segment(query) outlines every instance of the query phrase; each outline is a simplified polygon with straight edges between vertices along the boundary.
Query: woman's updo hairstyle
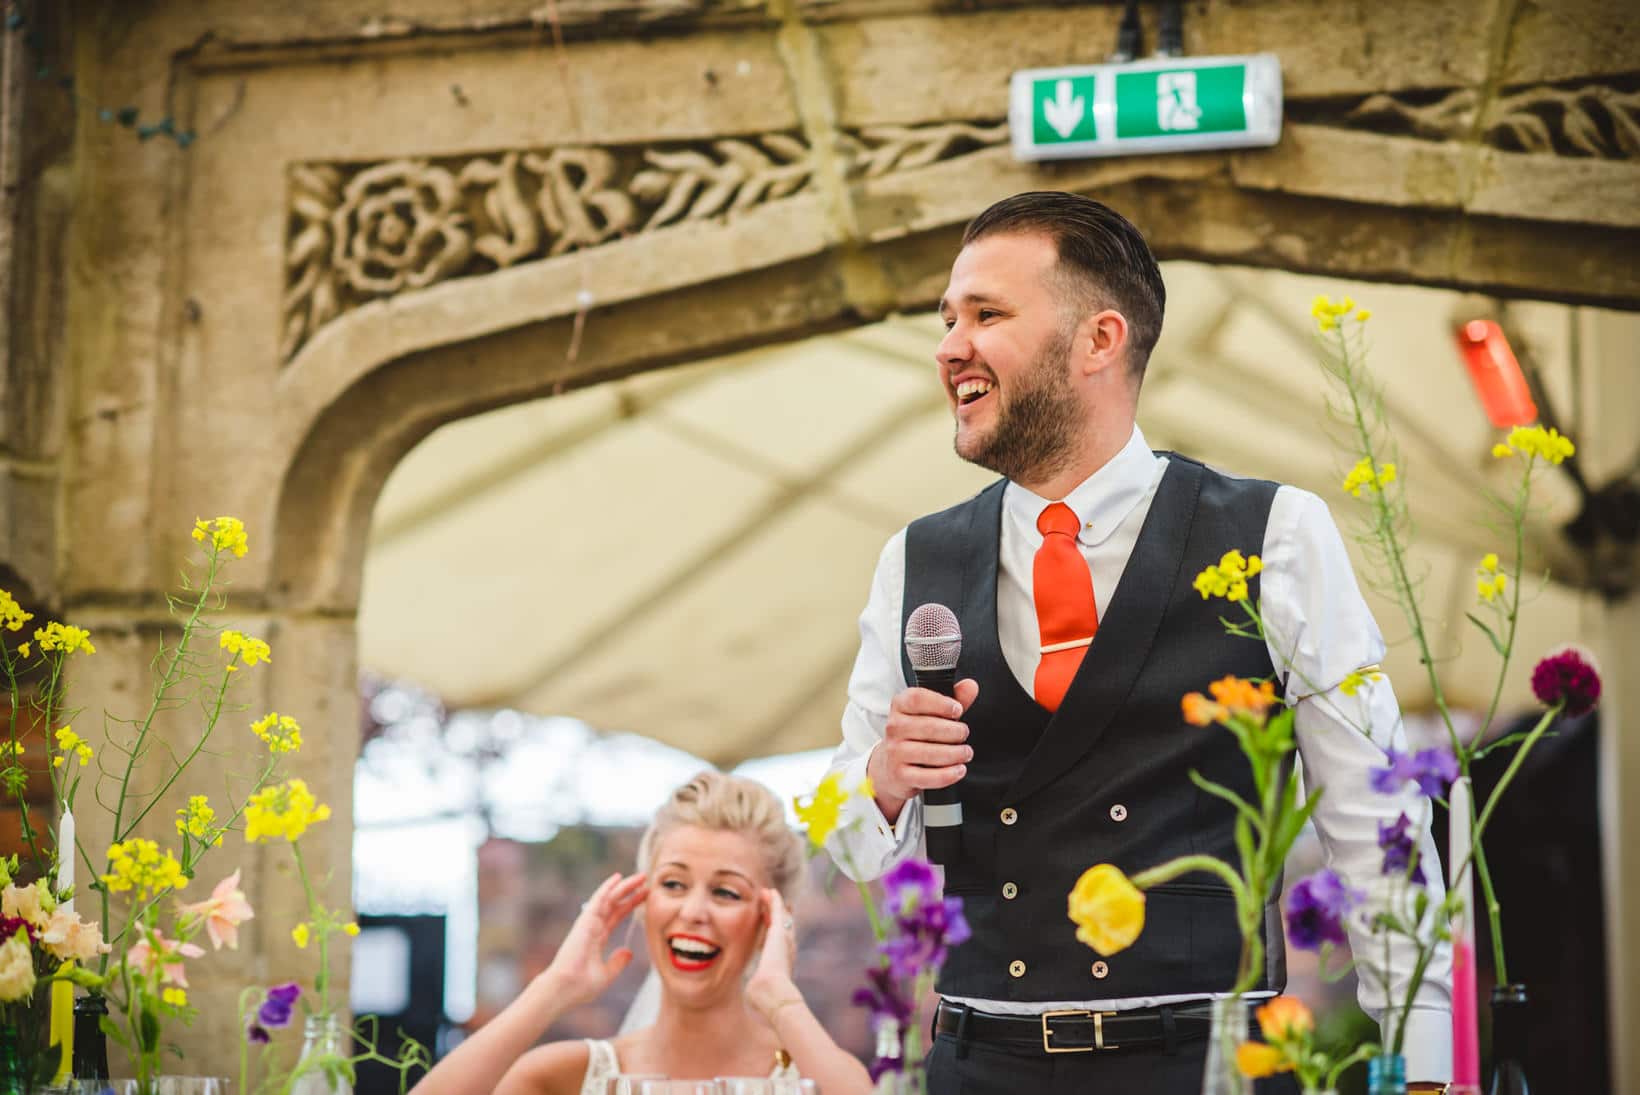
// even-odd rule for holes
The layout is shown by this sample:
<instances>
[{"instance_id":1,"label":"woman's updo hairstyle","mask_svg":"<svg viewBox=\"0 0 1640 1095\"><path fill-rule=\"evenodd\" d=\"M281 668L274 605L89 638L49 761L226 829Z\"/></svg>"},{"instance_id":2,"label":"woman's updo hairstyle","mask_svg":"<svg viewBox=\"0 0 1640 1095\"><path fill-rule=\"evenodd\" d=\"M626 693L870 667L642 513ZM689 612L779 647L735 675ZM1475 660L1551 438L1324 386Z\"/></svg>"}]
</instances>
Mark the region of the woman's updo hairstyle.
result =
<instances>
[{"instance_id":1,"label":"woman's updo hairstyle","mask_svg":"<svg viewBox=\"0 0 1640 1095\"><path fill-rule=\"evenodd\" d=\"M656 814L641 841L637 858L638 871L648 873L657 847L665 834L680 826L694 826L710 830L739 832L751 838L761 850L763 863L773 886L789 905L794 899L804 874L803 839L787 823L782 804L772 791L754 780L706 770L678 788Z\"/></svg>"}]
</instances>

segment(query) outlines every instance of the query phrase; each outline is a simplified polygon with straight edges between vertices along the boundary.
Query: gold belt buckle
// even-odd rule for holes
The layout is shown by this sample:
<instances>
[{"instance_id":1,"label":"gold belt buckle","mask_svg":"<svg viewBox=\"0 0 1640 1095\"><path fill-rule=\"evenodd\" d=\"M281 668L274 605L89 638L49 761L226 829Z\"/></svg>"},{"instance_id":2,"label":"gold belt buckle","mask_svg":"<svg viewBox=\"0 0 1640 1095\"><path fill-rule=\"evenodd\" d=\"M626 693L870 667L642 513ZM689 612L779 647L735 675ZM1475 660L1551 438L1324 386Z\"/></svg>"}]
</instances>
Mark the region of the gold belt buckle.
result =
<instances>
[{"instance_id":1,"label":"gold belt buckle","mask_svg":"<svg viewBox=\"0 0 1640 1095\"><path fill-rule=\"evenodd\" d=\"M1104 1017L1117 1015L1114 1011L1093 1012L1081 1009L1053 1010L1042 1013L1041 1020L1044 1053L1052 1054L1092 1052L1096 1049L1101 1050L1116 1049L1120 1046L1105 1043L1102 1022ZM1094 1026L1094 1045L1086 1047L1056 1047L1050 1044L1051 1032L1048 1020L1058 1017L1078 1017L1091 1018Z\"/></svg>"}]
</instances>

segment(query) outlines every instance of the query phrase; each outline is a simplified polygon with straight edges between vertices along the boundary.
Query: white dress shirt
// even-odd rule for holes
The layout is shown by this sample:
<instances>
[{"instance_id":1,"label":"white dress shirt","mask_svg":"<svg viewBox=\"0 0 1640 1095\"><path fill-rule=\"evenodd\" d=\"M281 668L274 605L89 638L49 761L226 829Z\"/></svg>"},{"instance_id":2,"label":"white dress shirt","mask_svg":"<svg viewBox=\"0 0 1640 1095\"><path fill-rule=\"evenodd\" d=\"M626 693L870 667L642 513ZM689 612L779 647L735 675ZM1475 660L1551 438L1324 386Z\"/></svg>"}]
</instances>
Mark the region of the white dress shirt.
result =
<instances>
[{"instance_id":1,"label":"white dress shirt","mask_svg":"<svg viewBox=\"0 0 1640 1095\"><path fill-rule=\"evenodd\" d=\"M1390 880L1382 876L1377 824L1394 822L1403 811L1417 823L1431 899L1439 902L1444 890L1433 840L1429 834L1430 804L1411 783L1398 795L1376 794L1368 785L1368 768L1383 765L1386 747L1407 748L1397 701L1386 677L1345 698L1336 687L1349 673L1383 660L1384 640L1359 590L1343 543L1324 503L1311 493L1283 485L1274 496L1265 532L1259 607L1265 621L1270 657L1296 706L1295 731L1304 784L1328 789L1313 817L1327 862L1349 886L1369 893L1368 908L1387 900ZM899 531L883 549L860 625L861 640L842 721L843 742L830 765L851 786L864 776L871 750L882 740L892 698L907 687L899 652L905 571L905 531ZM1063 499L1084 523L1077 543L1089 566L1098 607L1110 604L1169 461L1152 453L1137 427L1125 448ZM1040 654L1032 585L1034 556L1042 541L1036 517L1051 502L1010 481L1003 497L996 612L1001 650L1011 672L1030 695ZM1450 1076L1450 953L1444 946L1429 966L1409 1017L1404 1048L1409 1080L1443 1080ZM830 845L835 861L851 876L873 879L916 850L922 833L921 800L914 797L891 827L873 804L869 823L836 830ZM1051 1009L1123 1010L1205 998L1200 993L1174 996L1025 1003L952 997L985 1012L1031 1014ZM1413 961L1411 948L1398 939L1390 948L1392 1000L1402 1002ZM1383 1025L1384 989L1364 961L1359 964L1361 1005ZM1349 924L1351 946L1358 957L1385 953L1362 921Z\"/></svg>"}]
</instances>

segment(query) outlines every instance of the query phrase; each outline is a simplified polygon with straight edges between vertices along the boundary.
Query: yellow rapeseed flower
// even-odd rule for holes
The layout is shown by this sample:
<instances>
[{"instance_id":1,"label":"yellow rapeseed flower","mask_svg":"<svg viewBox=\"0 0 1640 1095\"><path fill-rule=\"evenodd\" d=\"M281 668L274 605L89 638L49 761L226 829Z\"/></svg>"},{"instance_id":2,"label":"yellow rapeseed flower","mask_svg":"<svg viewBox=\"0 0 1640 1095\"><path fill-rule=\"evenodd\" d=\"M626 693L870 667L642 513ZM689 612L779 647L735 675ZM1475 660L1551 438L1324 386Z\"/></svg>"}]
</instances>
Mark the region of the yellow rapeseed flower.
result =
<instances>
[{"instance_id":1,"label":"yellow rapeseed flower","mask_svg":"<svg viewBox=\"0 0 1640 1095\"><path fill-rule=\"evenodd\" d=\"M1551 464L1558 465L1575 453L1575 446L1570 439L1562 435L1553 427L1546 428L1540 425L1514 427L1504 442L1494 446L1492 452L1495 457L1502 458L1518 454L1529 458L1540 458Z\"/></svg>"},{"instance_id":2,"label":"yellow rapeseed flower","mask_svg":"<svg viewBox=\"0 0 1640 1095\"><path fill-rule=\"evenodd\" d=\"M197 519L191 534L196 541L208 542L213 552L230 551L237 557L244 557L248 546L244 525L239 519L229 516L223 516L210 521Z\"/></svg>"},{"instance_id":3,"label":"yellow rapeseed flower","mask_svg":"<svg viewBox=\"0 0 1640 1095\"><path fill-rule=\"evenodd\" d=\"M165 988L162 992L161 997L164 1003L180 1008L187 1004L187 995L184 989L172 986Z\"/></svg>"},{"instance_id":4,"label":"yellow rapeseed flower","mask_svg":"<svg viewBox=\"0 0 1640 1095\"><path fill-rule=\"evenodd\" d=\"M26 622L34 618L32 614L24 611L9 591L0 588L0 626L13 632L20 631ZM28 656L26 644L22 648L24 657Z\"/></svg>"},{"instance_id":5,"label":"yellow rapeseed flower","mask_svg":"<svg viewBox=\"0 0 1640 1095\"><path fill-rule=\"evenodd\" d=\"M1338 686L1340 691L1346 696L1355 696L1367 683L1383 679L1384 675L1381 671L1375 668L1369 667L1350 672Z\"/></svg>"},{"instance_id":6,"label":"yellow rapeseed flower","mask_svg":"<svg viewBox=\"0 0 1640 1095\"><path fill-rule=\"evenodd\" d=\"M66 656L81 650L88 654L97 653L87 630L74 626L51 621L43 628L34 630L34 638L39 644L42 652L61 650Z\"/></svg>"},{"instance_id":7,"label":"yellow rapeseed flower","mask_svg":"<svg viewBox=\"0 0 1640 1095\"><path fill-rule=\"evenodd\" d=\"M137 901L143 901L168 889L179 890L185 887L188 880L182 872L181 866L168 849L162 853L155 841L140 838L134 838L112 845L108 851L111 873L100 876L111 892L135 891Z\"/></svg>"},{"instance_id":8,"label":"yellow rapeseed flower","mask_svg":"<svg viewBox=\"0 0 1640 1095\"><path fill-rule=\"evenodd\" d=\"M1244 558L1239 551L1233 550L1224 554L1218 564L1207 567L1198 574L1193 583L1193 587L1205 600L1211 597L1223 597L1233 602L1245 600L1248 595L1247 579L1262 571L1262 559L1256 555Z\"/></svg>"},{"instance_id":9,"label":"yellow rapeseed flower","mask_svg":"<svg viewBox=\"0 0 1640 1095\"><path fill-rule=\"evenodd\" d=\"M297 925L292 931L292 937L297 946L304 949L307 947L310 940L310 929L308 923L304 922Z\"/></svg>"},{"instance_id":10,"label":"yellow rapeseed flower","mask_svg":"<svg viewBox=\"0 0 1640 1095\"><path fill-rule=\"evenodd\" d=\"M220 635L219 646L234 655L246 666L253 666L263 661L271 662L271 653L269 645L264 641L235 630L226 630Z\"/></svg>"},{"instance_id":11,"label":"yellow rapeseed flower","mask_svg":"<svg viewBox=\"0 0 1640 1095\"><path fill-rule=\"evenodd\" d=\"M343 932L351 937L357 937L360 933L360 926L355 922L348 922L342 926Z\"/></svg>"},{"instance_id":12,"label":"yellow rapeseed flower","mask_svg":"<svg viewBox=\"0 0 1640 1095\"><path fill-rule=\"evenodd\" d=\"M1356 323L1364 323L1371 318L1371 311L1364 308L1357 310L1354 300L1347 296L1335 304L1328 295L1323 294L1315 297L1312 302L1311 314L1316 323L1318 332L1324 334L1338 328L1345 319L1350 318L1353 311Z\"/></svg>"},{"instance_id":13,"label":"yellow rapeseed flower","mask_svg":"<svg viewBox=\"0 0 1640 1095\"><path fill-rule=\"evenodd\" d=\"M1488 553L1483 558L1480 565L1475 571L1477 578L1477 593L1481 600L1490 604L1499 596L1503 594L1507 586L1508 576L1500 571L1499 557L1494 553Z\"/></svg>"},{"instance_id":14,"label":"yellow rapeseed flower","mask_svg":"<svg viewBox=\"0 0 1640 1095\"><path fill-rule=\"evenodd\" d=\"M294 718L280 715L276 712L271 712L251 725L252 732L267 744L270 752L274 754L299 751L302 741L300 726Z\"/></svg>"},{"instance_id":15,"label":"yellow rapeseed flower","mask_svg":"<svg viewBox=\"0 0 1640 1095\"><path fill-rule=\"evenodd\" d=\"M1345 478L1341 488L1355 497L1360 497L1363 489L1379 491L1397 478L1396 464L1391 463L1382 464L1375 472L1371 460L1363 457Z\"/></svg>"},{"instance_id":16,"label":"yellow rapeseed flower","mask_svg":"<svg viewBox=\"0 0 1640 1095\"><path fill-rule=\"evenodd\" d=\"M29 658L31 655L31 644L27 641L19 643L18 647L20 654L23 658Z\"/></svg>"},{"instance_id":17,"label":"yellow rapeseed flower","mask_svg":"<svg viewBox=\"0 0 1640 1095\"><path fill-rule=\"evenodd\" d=\"M303 780L294 778L283 783L265 788L251 797L244 810L246 825L245 834L247 841L259 843L272 839L281 839L293 842L299 839L309 827L330 817L330 807L318 803Z\"/></svg>"},{"instance_id":18,"label":"yellow rapeseed flower","mask_svg":"<svg viewBox=\"0 0 1640 1095\"><path fill-rule=\"evenodd\" d=\"M1077 926L1076 938L1102 955L1109 956L1129 947L1138 937L1144 926L1145 897L1118 868L1110 864L1099 864L1084 871L1068 896L1068 916Z\"/></svg>"},{"instance_id":19,"label":"yellow rapeseed flower","mask_svg":"<svg viewBox=\"0 0 1640 1095\"><path fill-rule=\"evenodd\" d=\"M175 822L176 829L179 834L187 834L203 842L220 845L222 839L221 831L214 827L215 811L208 803L208 795L191 795L187 806L176 811L177 818Z\"/></svg>"}]
</instances>

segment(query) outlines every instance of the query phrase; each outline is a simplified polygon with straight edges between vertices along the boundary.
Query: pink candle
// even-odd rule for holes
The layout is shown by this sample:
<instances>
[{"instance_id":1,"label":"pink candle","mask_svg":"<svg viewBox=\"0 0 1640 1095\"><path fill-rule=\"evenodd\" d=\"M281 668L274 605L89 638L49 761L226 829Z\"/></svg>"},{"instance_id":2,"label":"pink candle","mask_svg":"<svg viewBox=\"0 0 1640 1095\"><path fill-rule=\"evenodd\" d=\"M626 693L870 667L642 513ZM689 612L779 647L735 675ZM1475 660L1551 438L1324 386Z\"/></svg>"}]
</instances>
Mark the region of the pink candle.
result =
<instances>
[{"instance_id":1,"label":"pink candle","mask_svg":"<svg viewBox=\"0 0 1640 1095\"><path fill-rule=\"evenodd\" d=\"M1480 1092L1477 995L1475 967L1473 877L1470 869L1471 847L1471 788L1468 778L1460 778L1452 784L1450 791L1449 862L1454 873L1450 886L1462 902L1452 921L1453 980L1452 985L1453 1059L1452 1094Z\"/></svg>"}]
</instances>

